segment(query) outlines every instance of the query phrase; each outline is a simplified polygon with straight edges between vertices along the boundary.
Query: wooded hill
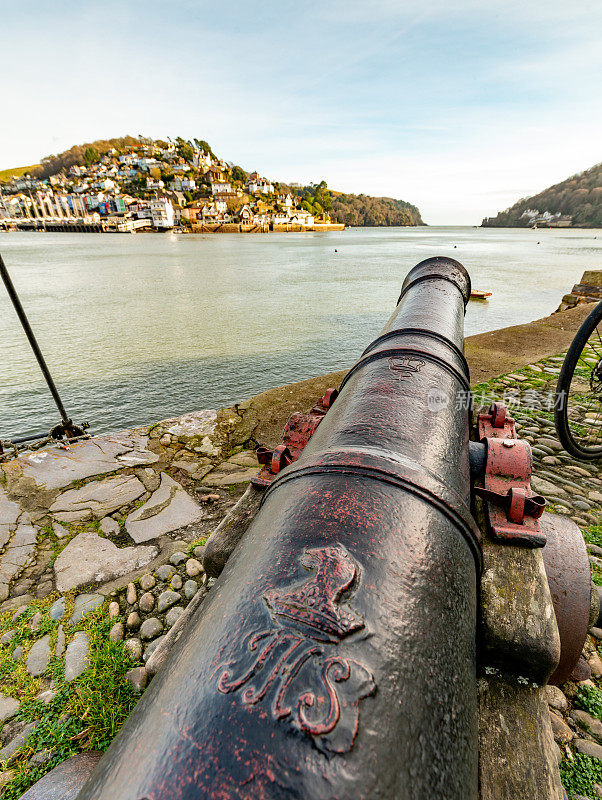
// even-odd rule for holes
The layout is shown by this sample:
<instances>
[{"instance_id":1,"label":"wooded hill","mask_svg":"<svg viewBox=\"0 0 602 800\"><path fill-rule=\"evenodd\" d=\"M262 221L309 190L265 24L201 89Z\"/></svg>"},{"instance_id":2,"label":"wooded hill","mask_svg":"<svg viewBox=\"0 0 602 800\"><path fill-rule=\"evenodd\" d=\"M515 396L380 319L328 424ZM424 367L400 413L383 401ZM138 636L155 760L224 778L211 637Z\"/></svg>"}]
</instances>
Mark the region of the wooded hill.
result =
<instances>
[{"instance_id":1,"label":"wooded hill","mask_svg":"<svg viewBox=\"0 0 602 800\"><path fill-rule=\"evenodd\" d=\"M324 212L328 213L333 221L342 222L349 226L403 226L424 225L418 208L404 201L386 197L374 197L366 195L345 194L328 189L326 182L322 181L318 184L311 184L296 191L280 183L279 187L301 195L301 205L304 209L317 216Z\"/></svg>"},{"instance_id":2,"label":"wooded hill","mask_svg":"<svg viewBox=\"0 0 602 800\"><path fill-rule=\"evenodd\" d=\"M329 189L324 181L301 188L289 186L282 182L273 181L276 194L287 192L300 196L302 207L318 217L326 211L334 222L342 222L349 226L395 226L424 225L418 208L405 201L391 198L339 193ZM114 149L119 153L133 152L142 145L157 145L167 148L167 142L141 137L126 136L76 145L61 153L43 158L41 164L34 167L5 170L4 180L9 181L12 176L29 172L33 176L44 179L62 172L67 172L71 167L96 164L103 155ZM175 143L179 154L187 161L192 161L193 143L177 137ZM229 180L245 183L248 173L239 166L229 163ZM215 156L208 143L202 140L193 139L195 146Z\"/></svg>"},{"instance_id":3,"label":"wooded hill","mask_svg":"<svg viewBox=\"0 0 602 800\"><path fill-rule=\"evenodd\" d=\"M572 227L602 227L602 163L548 188L535 196L522 199L505 211L498 213L496 217L483 219L483 227L528 227L538 215L559 215L572 217Z\"/></svg>"},{"instance_id":4,"label":"wooded hill","mask_svg":"<svg viewBox=\"0 0 602 800\"><path fill-rule=\"evenodd\" d=\"M333 199L332 212L338 221L350 226L403 226L424 225L419 209L415 206L405 201L386 197L373 197L362 194L341 194L333 192Z\"/></svg>"}]
</instances>

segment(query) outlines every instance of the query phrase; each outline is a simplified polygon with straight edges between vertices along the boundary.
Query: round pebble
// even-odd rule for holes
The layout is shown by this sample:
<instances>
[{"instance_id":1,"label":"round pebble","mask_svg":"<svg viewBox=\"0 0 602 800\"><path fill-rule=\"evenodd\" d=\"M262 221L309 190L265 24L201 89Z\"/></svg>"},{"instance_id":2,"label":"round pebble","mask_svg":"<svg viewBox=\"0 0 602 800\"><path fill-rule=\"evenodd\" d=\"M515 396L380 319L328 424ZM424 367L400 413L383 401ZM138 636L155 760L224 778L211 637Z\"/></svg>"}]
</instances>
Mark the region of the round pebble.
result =
<instances>
[{"instance_id":1,"label":"round pebble","mask_svg":"<svg viewBox=\"0 0 602 800\"><path fill-rule=\"evenodd\" d=\"M117 642L123 640L125 633L125 628L122 622L116 622L112 627L109 634L109 638L111 642Z\"/></svg>"},{"instance_id":2,"label":"round pebble","mask_svg":"<svg viewBox=\"0 0 602 800\"><path fill-rule=\"evenodd\" d=\"M139 661L142 656L142 645L140 640L136 638L131 638L125 641L125 646L134 661Z\"/></svg>"},{"instance_id":3,"label":"round pebble","mask_svg":"<svg viewBox=\"0 0 602 800\"><path fill-rule=\"evenodd\" d=\"M196 581L192 580L187 580L184 585L184 591L186 599L190 600L196 593L198 589L198 585Z\"/></svg>"},{"instance_id":4,"label":"round pebble","mask_svg":"<svg viewBox=\"0 0 602 800\"><path fill-rule=\"evenodd\" d=\"M170 581L176 572L175 567L165 564L167 565L163 565L156 570L155 574L158 579L165 582Z\"/></svg>"},{"instance_id":5,"label":"round pebble","mask_svg":"<svg viewBox=\"0 0 602 800\"><path fill-rule=\"evenodd\" d=\"M557 686L546 685L545 690L548 703L551 707L563 712L567 710L567 699L563 692Z\"/></svg>"},{"instance_id":6,"label":"round pebble","mask_svg":"<svg viewBox=\"0 0 602 800\"><path fill-rule=\"evenodd\" d=\"M164 611L175 604L178 603L181 599L180 595L176 592L167 590L161 593L158 598L157 609L159 613Z\"/></svg>"},{"instance_id":7,"label":"round pebble","mask_svg":"<svg viewBox=\"0 0 602 800\"><path fill-rule=\"evenodd\" d=\"M38 610L29 621L29 627L32 633L37 633L40 628L42 618L42 614Z\"/></svg>"},{"instance_id":8,"label":"round pebble","mask_svg":"<svg viewBox=\"0 0 602 800\"><path fill-rule=\"evenodd\" d=\"M194 558L190 558L186 563L186 573L190 578L194 578L199 575L203 572L203 565L198 561Z\"/></svg>"},{"instance_id":9,"label":"round pebble","mask_svg":"<svg viewBox=\"0 0 602 800\"><path fill-rule=\"evenodd\" d=\"M157 618L151 617L144 621L140 629L140 636L142 640L150 640L154 639L162 633L163 629L163 625Z\"/></svg>"},{"instance_id":10,"label":"round pebble","mask_svg":"<svg viewBox=\"0 0 602 800\"><path fill-rule=\"evenodd\" d=\"M136 612L131 612L128 616L126 622L127 629L134 630L140 627L141 621L139 614Z\"/></svg>"},{"instance_id":11,"label":"round pebble","mask_svg":"<svg viewBox=\"0 0 602 800\"><path fill-rule=\"evenodd\" d=\"M23 654L23 647L21 646L17 646L13 651L12 656L12 660L16 661L20 660Z\"/></svg>"},{"instance_id":12,"label":"round pebble","mask_svg":"<svg viewBox=\"0 0 602 800\"><path fill-rule=\"evenodd\" d=\"M137 594L135 585L133 583L129 583L127 587L127 591L126 598L128 604L133 605L137 602Z\"/></svg>"},{"instance_id":13,"label":"round pebble","mask_svg":"<svg viewBox=\"0 0 602 800\"><path fill-rule=\"evenodd\" d=\"M118 602L114 601L109 604L108 612L110 618L117 618L120 614L120 607Z\"/></svg>"},{"instance_id":14,"label":"round pebble","mask_svg":"<svg viewBox=\"0 0 602 800\"><path fill-rule=\"evenodd\" d=\"M202 566L197 559L189 559L186 563L186 572L189 577L194 577L200 574L203 570Z\"/></svg>"},{"instance_id":15,"label":"round pebble","mask_svg":"<svg viewBox=\"0 0 602 800\"><path fill-rule=\"evenodd\" d=\"M180 575L176 574L172 579L170 582L170 588L176 591L177 591L181 589L183 584L183 581Z\"/></svg>"},{"instance_id":16,"label":"round pebble","mask_svg":"<svg viewBox=\"0 0 602 800\"><path fill-rule=\"evenodd\" d=\"M170 559L170 563L175 566L176 566L183 562L187 560L187 556L186 553L179 551L173 553Z\"/></svg>"},{"instance_id":17,"label":"round pebble","mask_svg":"<svg viewBox=\"0 0 602 800\"><path fill-rule=\"evenodd\" d=\"M141 692L146 687L148 680L148 676L145 667L139 667L128 671L124 677L132 686L135 692Z\"/></svg>"},{"instance_id":18,"label":"round pebble","mask_svg":"<svg viewBox=\"0 0 602 800\"><path fill-rule=\"evenodd\" d=\"M149 613L153 610L155 603L155 599L152 593L146 591L140 598L139 603L139 607L141 611L145 613Z\"/></svg>"},{"instance_id":19,"label":"round pebble","mask_svg":"<svg viewBox=\"0 0 602 800\"><path fill-rule=\"evenodd\" d=\"M195 556L198 558L202 558L202 557L204 553L204 546L196 546L193 551Z\"/></svg>"},{"instance_id":20,"label":"round pebble","mask_svg":"<svg viewBox=\"0 0 602 800\"><path fill-rule=\"evenodd\" d=\"M147 662L150 657L155 650L160 647L166 636L162 635L157 638L145 647L143 659L144 662Z\"/></svg>"},{"instance_id":21,"label":"round pebble","mask_svg":"<svg viewBox=\"0 0 602 800\"><path fill-rule=\"evenodd\" d=\"M140 586L142 590L147 591L151 589L156 585L156 581L153 575L149 574L144 574L140 580Z\"/></svg>"},{"instance_id":22,"label":"round pebble","mask_svg":"<svg viewBox=\"0 0 602 800\"><path fill-rule=\"evenodd\" d=\"M184 611L184 608L180 606L172 606L167 613L165 619L166 627L171 628Z\"/></svg>"},{"instance_id":23,"label":"round pebble","mask_svg":"<svg viewBox=\"0 0 602 800\"><path fill-rule=\"evenodd\" d=\"M66 602L64 596L55 601L49 610L48 614L50 618L56 621L61 620L64 616L66 612Z\"/></svg>"}]
</instances>

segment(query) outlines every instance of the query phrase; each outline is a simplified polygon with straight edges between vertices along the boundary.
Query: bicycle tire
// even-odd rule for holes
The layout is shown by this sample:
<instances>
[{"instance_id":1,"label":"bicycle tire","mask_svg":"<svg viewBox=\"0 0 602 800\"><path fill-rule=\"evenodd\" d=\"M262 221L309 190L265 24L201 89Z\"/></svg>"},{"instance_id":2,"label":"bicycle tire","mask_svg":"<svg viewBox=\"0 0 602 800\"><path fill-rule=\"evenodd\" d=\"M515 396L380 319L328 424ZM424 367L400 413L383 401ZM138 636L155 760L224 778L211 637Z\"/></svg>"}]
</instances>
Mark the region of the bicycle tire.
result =
<instances>
[{"instance_id":1,"label":"bicycle tire","mask_svg":"<svg viewBox=\"0 0 602 800\"><path fill-rule=\"evenodd\" d=\"M562 365L557 384L555 397L554 410L555 425L558 437L565 450L574 456L582 460L594 460L602 457L602 445L593 447L584 447L576 440L571 431L568 415L568 401L570 388L578 361L593 332L602 321L602 302L600 302L590 313L583 322L572 342Z\"/></svg>"}]
</instances>

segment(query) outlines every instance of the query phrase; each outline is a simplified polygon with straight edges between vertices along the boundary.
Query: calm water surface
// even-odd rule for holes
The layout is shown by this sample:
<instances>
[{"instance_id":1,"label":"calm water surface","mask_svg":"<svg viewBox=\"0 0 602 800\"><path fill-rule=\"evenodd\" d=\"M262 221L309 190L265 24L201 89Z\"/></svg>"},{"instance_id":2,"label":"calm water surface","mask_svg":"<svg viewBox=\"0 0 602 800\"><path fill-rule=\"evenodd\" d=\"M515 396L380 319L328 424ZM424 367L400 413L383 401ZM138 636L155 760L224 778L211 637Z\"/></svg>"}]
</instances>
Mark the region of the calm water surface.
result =
<instances>
[{"instance_id":1,"label":"calm water surface","mask_svg":"<svg viewBox=\"0 0 602 800\"><path fill-rule=\"evenodd\" d=\"M350 366L385 323L395 305L404 276L411 267L430 255L448 254L462 261L471 273L473 287L494 292L488 303L470 303L466 319L467 335L532 320L550 314L586 268L602 268L602 230L506 230L447 227L422 228L353 229L331 234L207 235L139 234L135 236L100 234L0 233L0 248L68 410L75 421L89 421L94 432L104 432L150 422L200 408L229 404L268 388ZM45 431L59 418L8 298L0 284L0 438Z\"/></svg>"}]
</instances>

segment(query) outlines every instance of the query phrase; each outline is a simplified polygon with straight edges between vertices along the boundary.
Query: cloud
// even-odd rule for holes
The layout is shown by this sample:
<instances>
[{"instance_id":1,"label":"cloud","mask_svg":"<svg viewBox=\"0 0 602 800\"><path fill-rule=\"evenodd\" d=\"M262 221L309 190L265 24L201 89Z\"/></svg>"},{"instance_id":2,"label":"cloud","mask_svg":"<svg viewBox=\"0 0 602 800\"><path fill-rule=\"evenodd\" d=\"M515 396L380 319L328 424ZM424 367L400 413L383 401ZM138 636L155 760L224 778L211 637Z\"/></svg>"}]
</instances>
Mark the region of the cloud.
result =
<instances>
[{"instance_id":1,"label":"cloud","mask_svg":"<svg viewBox=\"0 0 602 800\"><path fill-rule=\"evenodd\" d=\"M452 4L438 0L333 0L303 4L265 2L262 6L220 6L195 0L175 0L167 6L155 0L106 1L101 14L96 3L67 1L56 7L34 0L28 7L27 56L23 50L23 11L13 4L3 17L5 64L16 65L17 78L0 86L1 103L11 123L0 128L0 165L15 166L83 141L128 133L206 138L225 157L278 178L306 180L325 177L331 185L350 191L392 195L418 203L428 221L473 223L511 203L515 184L516 199L601 160L598 133L601 121L599 80L602 52L595 41L602 24L602 3L510 0L502 5L462 0Z\"/></svg>"}]
</instances>

